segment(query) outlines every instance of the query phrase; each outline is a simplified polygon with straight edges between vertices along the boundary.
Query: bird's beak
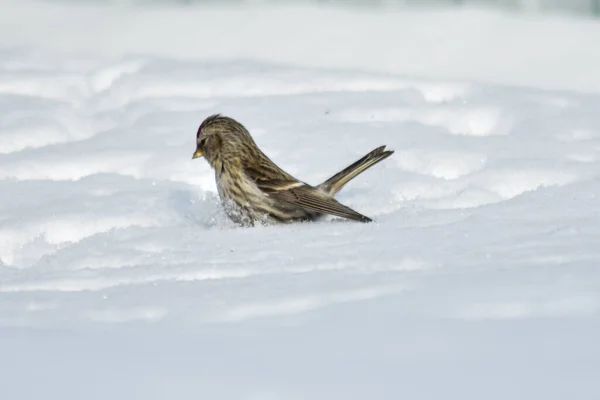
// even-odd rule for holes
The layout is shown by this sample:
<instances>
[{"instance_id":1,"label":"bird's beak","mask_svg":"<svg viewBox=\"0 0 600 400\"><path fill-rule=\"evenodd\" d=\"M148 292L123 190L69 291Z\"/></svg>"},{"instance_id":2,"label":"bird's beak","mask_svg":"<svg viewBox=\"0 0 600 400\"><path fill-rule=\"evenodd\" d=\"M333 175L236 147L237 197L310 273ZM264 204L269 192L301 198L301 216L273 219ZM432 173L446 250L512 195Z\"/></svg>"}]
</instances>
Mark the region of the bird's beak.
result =
<instances>
[{"instance_id":1,"label":"bird's beak","mask_svg":"<svg viewBox=\"0 0 600 400\"><path fill-rule=\"evenodd\" d=\"M203 156L204 154L204 152L199 148L197 148L193 155L192 159L195 159Z\"/></svg>"}]
</instances>

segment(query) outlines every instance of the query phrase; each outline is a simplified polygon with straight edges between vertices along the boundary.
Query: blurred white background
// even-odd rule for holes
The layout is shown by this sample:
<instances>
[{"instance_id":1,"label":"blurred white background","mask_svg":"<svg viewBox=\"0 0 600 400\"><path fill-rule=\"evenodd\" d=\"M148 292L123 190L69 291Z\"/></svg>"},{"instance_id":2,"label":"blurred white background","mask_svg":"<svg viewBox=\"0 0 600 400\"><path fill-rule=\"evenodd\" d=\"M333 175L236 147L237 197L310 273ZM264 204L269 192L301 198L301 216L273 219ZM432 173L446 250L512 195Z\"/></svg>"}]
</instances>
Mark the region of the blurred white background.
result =
<instances>
[{"instance_id":1,"label":"blurred white background","mask_svg":"<svg viewBox=\"0 0 600 400\"><path fill-rule=\"evenodd\" d=\"M93 2L102 2L118 4L129 4L148 5L160 3L185 4L226 4L233 5L243 3L257 4L262 3L278 4L285 3L313 3L335 5L369 7L465 7L484 7L527 12L550 12L586 14L600 16L600 0L87 0ZM87 1L85 0L70 0L76 2ZM49 1L66 1L64 0L45 0Z\"/></svg>"},{"instance_id":2,"label":"blurred white background","mask_svg":"<svg viewBox=\"0 0 600 400\"><path fill-rule=\"evenodd\" d=\"M595 10L592 0L546 1L399 2L395 1L377 2L387 6L376 7L374 2L327 1L298 1L148 2L131 6L132 1L80 1L3 0L0 16L0 47L24 47L41 51L85 54L111 58L137 55L208 61L245 60L298 66L388 73L413 77L457 79L500 84L586 92L600 92L600 21L581 14ZM563 13L508 12L500 7L480 7L495 4L526 9L556 9ZM420 7L398 7L399 4L420 4Z\"/></svg>"}]
</instances>

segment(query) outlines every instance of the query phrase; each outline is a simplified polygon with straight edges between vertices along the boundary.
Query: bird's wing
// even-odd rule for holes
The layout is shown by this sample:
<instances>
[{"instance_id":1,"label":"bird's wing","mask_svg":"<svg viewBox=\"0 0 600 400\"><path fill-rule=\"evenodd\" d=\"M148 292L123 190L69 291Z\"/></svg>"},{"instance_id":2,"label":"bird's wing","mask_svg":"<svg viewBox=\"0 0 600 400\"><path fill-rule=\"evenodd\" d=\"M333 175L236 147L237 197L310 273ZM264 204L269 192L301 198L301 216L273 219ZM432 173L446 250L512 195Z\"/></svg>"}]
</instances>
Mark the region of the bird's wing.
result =
<instances>
[{"instance_id":1,"label":"bird's wing","mask_svg":"<svg viewBox=\"0 0 600 400\"><path fill-rule=\"evenodd\" d=\"M326 196L312 187L304 184L301 186L293 187L288 189L267 191L263 190L269 197L292 204L307 210L341 217L363 222L371 222L371 219L363 215L340 203L334 199Z\"/></svg>"},{"instance_id":2,"label":"bird's wing","mask_svg":"<svg viewBox=\"0 0 600 400\"><path fill-rule=\"evenodd\" d=\"M248 176L253 179L259 189L266 195L276 200L313 212L328 214L362 222L371 222L371 219L363 215L340 203L333 198L321 192L313 187L295 179L270 179L261 174L250 169L246 171Z\"/></svg>"}]
</instances>

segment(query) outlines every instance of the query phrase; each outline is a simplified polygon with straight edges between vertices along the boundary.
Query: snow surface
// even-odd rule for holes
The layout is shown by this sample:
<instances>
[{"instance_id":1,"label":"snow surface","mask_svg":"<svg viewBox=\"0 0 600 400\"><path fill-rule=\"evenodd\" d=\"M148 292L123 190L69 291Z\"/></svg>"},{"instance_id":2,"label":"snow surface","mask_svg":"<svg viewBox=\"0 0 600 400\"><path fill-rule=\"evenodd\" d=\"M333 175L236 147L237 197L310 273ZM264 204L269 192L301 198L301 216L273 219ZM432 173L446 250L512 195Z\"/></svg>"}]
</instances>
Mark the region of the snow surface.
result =
<instances>
[{"instance_id":1,"label":"snow surface","mask_svg":"<svg viewBox=\"0 0 600 400\"><path fill-rule=\"evenodd\" d=\"M28 25L22 29L37 36L0 36L0 254L0 391L3 399L475 399L600 399L600 227L600 94L550 90L544 74L565 86L587 77L556 70L507 72L496 80L517 83L534 72L541 76L528 87L495 85L445 78L429 68L427 79L357 68L323 68L292 63L283 55L278 65L267 60L241 61L235 48L221 50L228 60L210 53L202 60L175 58L161 42L153 54L105 54L107 48L126 51L133 44L92 33L89 48L55 49L51 44L83 43L86 29L112 14L118 22L144 20L145 10L101 8L100 17L73 6L6 2L3 22L21 17L26 4L33 21L43 14L75 18L55 32ZM397 153L354 180L337 197L343 202L376 220L363 225L334 219L318 223L244 229L233 226L220 210L213 174L204 160L191 160L198 123L213 112L222 112L244 122L266 153L286 170L310 183L318 183L382 143ZM546 37L548 47L581 28L600 33L600 25L566 19L555 36ZM195 13L204 9L170 9L161 22L177 31ZM348 18L388 18L335 9L322 12L340 17L343 32ZM273 33L235 33L238 48L259 46L253 40ZM211 25L240 17L240 10L222 10L211 16ZM307 63L315 62L331 43L303 49ZM429 23L452 14L431 12L410 15ZM518 29L525 21L491 14L486 16ZM598 50L581 42L571 50L574 55ZM456 64L488 63L478 53ZM282 29L295 10L282 9ZM142 39L148 51L156 37ZM581 69L600 69L600 60ZM469 14L455 13L458 20L469 20ZM406 51L432 54L425 47ZM536 52L529 52L531 64L536 66ZM557 22L533 21L530 27ZM352 40L340 34L336 44Z\"/></svg>"},{"instance_id":2,"label":"snow surface","mask_svg":"<svg viewBox=\"0 0 600 400\"><path fill-rule=\"evenodd\" d=\"M407 76L452 79L600 93L600 75L597 70L600 63L600 25L597 20L571 20L566 17L493 12L470 7L460 11L407 11L397 7L328 7L288 4L276 7L268 0L265 5L237 5L233 8L180 6L112 7L95 3L75 8L69 1L0 0L0 46L30 47L69 54L73 52L98 54L108 57L126 57L132 55L156 55L173 59L230 61L234 59L250 60L271 64L378 72Z\"/></svg>"}]
</instances>

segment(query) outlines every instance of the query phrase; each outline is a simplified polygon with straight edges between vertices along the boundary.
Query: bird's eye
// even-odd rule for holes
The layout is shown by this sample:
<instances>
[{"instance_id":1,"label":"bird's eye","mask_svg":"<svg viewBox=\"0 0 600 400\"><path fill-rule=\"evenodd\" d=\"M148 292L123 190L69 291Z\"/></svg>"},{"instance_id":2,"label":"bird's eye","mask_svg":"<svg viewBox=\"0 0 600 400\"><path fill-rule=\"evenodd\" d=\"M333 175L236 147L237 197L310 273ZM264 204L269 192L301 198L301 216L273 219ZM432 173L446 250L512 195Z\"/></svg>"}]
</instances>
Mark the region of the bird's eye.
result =
<instances>
[{"instance_id":1,"label":"bird's eye","mask_svg":"<svg viewBox=\"0 0 600 400\"><path fill-rule=\"evenodd\" d=\"M204 147L207 138L205 137L203 138L198 140L197 145L199 147Z\"/></svg>"}]
</instances>

